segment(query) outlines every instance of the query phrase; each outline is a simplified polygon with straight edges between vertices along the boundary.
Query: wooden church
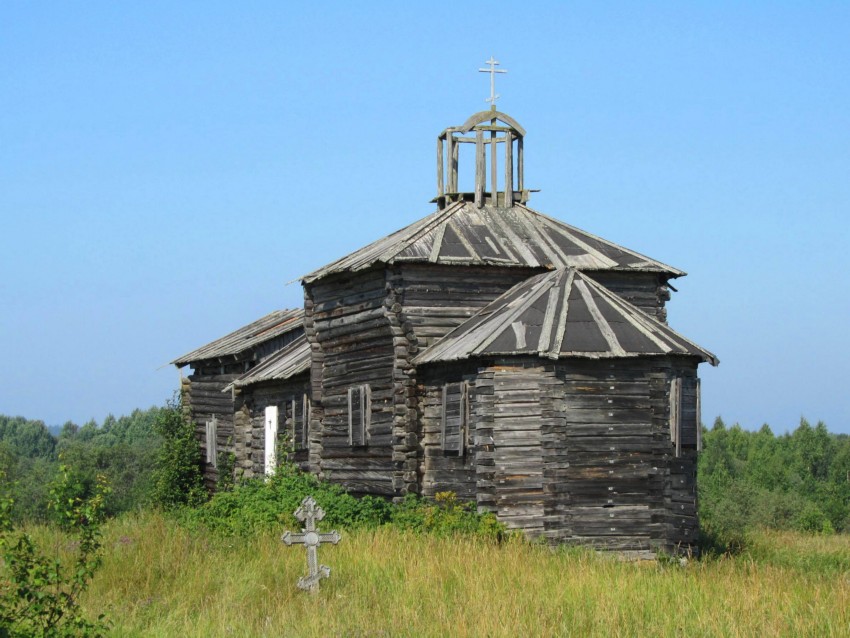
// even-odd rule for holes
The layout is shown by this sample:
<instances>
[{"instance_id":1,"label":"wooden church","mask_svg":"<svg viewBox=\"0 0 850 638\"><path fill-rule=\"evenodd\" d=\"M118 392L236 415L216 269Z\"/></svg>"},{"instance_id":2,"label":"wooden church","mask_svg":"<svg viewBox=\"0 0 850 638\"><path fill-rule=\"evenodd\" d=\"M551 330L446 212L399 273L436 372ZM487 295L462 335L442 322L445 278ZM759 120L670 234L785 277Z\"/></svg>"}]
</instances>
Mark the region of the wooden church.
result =
<instances>
[{"instance_id":1,"label":"wooden church","mask_svg":"<svg viewBox=\"0 0 850 638\"><path fill-rule=\"evenodd\" d=\"M438 135L436 210L432 214L303 277L304 309L278 311L172 362L193 368L182 389L205 454L208 484L214 486L221 452L235 454L237 472L248 477L273 473L282 440L300 467L355 493L396 497L450 491L497 516L510 527L558 543L580 543L636 553L691 550L696 537L696 457L700 448L699 363L718 364L715 356L672 330L665 322L670 280L686 273L530 209L523 168L525 131L517 121L493 107ZM458 190L460 170L474 171L474 192ZM474 148L474 166L458 166L463 143Z\"/></svg>"}]
</instances>

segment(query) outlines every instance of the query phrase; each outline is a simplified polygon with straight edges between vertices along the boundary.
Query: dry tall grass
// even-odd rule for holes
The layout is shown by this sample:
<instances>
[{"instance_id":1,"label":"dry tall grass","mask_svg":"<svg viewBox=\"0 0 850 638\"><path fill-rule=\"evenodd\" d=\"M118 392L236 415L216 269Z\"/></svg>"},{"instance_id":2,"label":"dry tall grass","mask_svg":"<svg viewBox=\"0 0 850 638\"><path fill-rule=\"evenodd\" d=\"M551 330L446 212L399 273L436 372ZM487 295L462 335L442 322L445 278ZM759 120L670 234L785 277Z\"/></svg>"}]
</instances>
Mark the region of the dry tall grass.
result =
<instances>
[{"instance_id":1,"label":"dry tall grass","mask_svg":"<svg viewBox=\"0 0 850 638\"><path fill-rule=\"evenodd\" d=\"M388 529L345 534L339 546L320 549L320 559L334 570L315 597L294 588L305 567L304 549L288 548L271 535L245 541L197 537L155 513L115 520L107 527L105 562L84 602L91 613L105 612L113 619L115 636L580 636L850 636L850 537L810 538L789 534L760 535L753 556L677 564L622 561L584 551L557 551L516 540L499 546L471 538L445 539L412 536Z\"/></svg>"}]
</instances>

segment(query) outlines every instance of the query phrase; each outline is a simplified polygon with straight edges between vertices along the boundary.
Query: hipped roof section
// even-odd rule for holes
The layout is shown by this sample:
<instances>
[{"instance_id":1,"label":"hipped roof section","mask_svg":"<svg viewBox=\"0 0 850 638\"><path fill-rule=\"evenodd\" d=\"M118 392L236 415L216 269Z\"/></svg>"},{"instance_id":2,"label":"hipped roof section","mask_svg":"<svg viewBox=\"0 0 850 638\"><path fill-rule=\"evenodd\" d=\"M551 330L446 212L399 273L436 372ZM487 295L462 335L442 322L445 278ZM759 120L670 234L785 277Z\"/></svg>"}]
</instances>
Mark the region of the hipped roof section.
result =
<instances>
[{"instance_id":1,"label":"hipped roof section","mask_svg":"<svg viewBox=\"0 0 850 638\"><path fill-rule=\"evenodd\" d=\"M234 387L240 388L267 381L284 381L298 375L309 371L311 363L311 349L305 335L301 335L282 349L235 380L222 391L226 391Z\"/></svg>"},{"instance_id":2,"label":"hipped roof section","mask_svg":"<svg viewBox=\"0 0 850 638\"><path fill-rule=\"evenodd\" d=\"M682 271L537 212L521 204L506 208L485 205L480 208L470 202L461 201L455 203L303 277L305 284L334 273L360 271L378 263L426 262L450 265L559 268L573 267L585 270L612 270L658 272L674 278L687 274Z\"/></svg>"},{"instance_id":3,"label":"hipped roof section","mask_svg":"<svg viewBox=\"0 0 850 638\"><path fill-rule=\"evenodd\" d=\"M237 356L262 343L303 326L304 311L300 308L294 309L277 310L227 335L198 348L174 360L171 364L181 367L197 361L207 360L230 356Z\"/></svg>"},{"instance_id":4,"label":"hipped roof section","mask_svg":"<svg viewBox=\"0 0 850 638\"><path fill-rule=\"evenodd\" d=\"M713 354L693 343L575 269L569 268L541 274L519 283L419 355L414 360L415 364L452 361L491 355L535 355L551 359L578 358L616 358L661 355L684 355L695 356L714 365L720 363Z\"/></svg>"}]
</instances>

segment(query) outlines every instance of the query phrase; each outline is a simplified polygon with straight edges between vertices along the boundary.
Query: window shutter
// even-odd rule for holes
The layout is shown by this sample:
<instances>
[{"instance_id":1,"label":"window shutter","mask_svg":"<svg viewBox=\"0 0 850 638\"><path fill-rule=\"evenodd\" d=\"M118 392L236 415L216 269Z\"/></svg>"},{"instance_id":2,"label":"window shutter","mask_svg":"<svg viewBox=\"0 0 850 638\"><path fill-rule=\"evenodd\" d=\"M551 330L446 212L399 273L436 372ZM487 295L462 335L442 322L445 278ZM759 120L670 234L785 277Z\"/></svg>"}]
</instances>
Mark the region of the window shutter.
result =
<instances>
[{"instance_id":1,"label":"window shutter","mask_svg":"<svg viewBox=\"0 0 850 638\"><path fill-rule=\"evenodd\" d=\"M468 385L465 381L458 383L448 383L443 386L442 409L441 419L442 447L443 451L463 455L467 438L468 422Z\"/></svg>"},{"instance_id":2,"label":"window shutter","mask_svg":"<svg viewBox=\"0 0 850 638\"><path fill-rule=\"evenodd\" d=\"M702 451L702 432L701 409L701 382L698 377L696 380L696 417L697 451Z\"/></svg>"},{"instance_id":3,"label":"window shutter","mask_svg":"<svg viewBox=\"0 0 850 638\"><path fill-rule=\"evenodd\" d=\"M277 406L269 406L265 408L265 441L264 468L266 476L270 476L274 474L277 466L276 455L278 424L278 410Z\"/></svg>"},{"instance_id":4,"label":"window shutter","mask_svg":"<svg viewBox=\"0 0 850 638\"><path fill-rule=\"evenodd\" d=\"M348 388L348 420L349 442L350 446L365 446L368 442L368 426L370 425L371 413L371 393L369 385L360 385Z\"/></svg>"},{"instance_id":5,"label":"window shutter","mask_svg":"<svg viewBox=\"0 0 850 638\"><path fill-rule=\"evenodd\" d=\"M697 404L698 380L694 377L682 377L680 381L680 450L685 449L694 450L698 448L699 425L699 421L697 413Z\"/></svg>"},{"instance_id":6,"label":"window shutter","mask_svg":"<svg viewBox=\"0 0 850 638\"><path fill-rule=\"evenodd\" d=\"M206 462L217 468L217 419L216 415L213 415L211 420L206 421L205 425L206 435Z\"/></svg>"},{"instance_id":7,"label":"window shutter","mask_svg":"<svg viewBox=\"0 0 850 638\"><path fill-rule=\"evenodd\" d=\"M702 446L700 380L695 377L678 377L671 380L670 391L670 431L671 441L675 449L675 456L681 456L683 449L694 450L700 450Z\"/></svg>"},{"instance_id":8,"label":"window shutter","mask_svg":"<svg viewBox=\"0 0 850 638\"><path fill-rule=\"evenodd\" d=\"M670 393L670 404L669 408L670 416L670 431L671 441L675 449L675 456L681 456L681 378L675 378L671 380Z\"/></svg>"},{"instance_id":9,"label":"window shutter","mask_svg":"<svg viewBox=\"0 0 850 638\"><path fill-rule=\"evenodd\" d=\"M300 405L300 401L294 397L288 401L289 426L288 431L291 436L291 443L293 452L300 449L301 440L300 439L300 420L298 412Z\"/></svg>"},{"instance_id":10,"label":"window shutter","mask_svg":"<svg viewBox=\"0 0 850 638\"><path fill-rule=\"evenodd\" d=\"M306 393L302 395L302 409L301 432L301 449L308 449L309 445L308 435L310 418L310 402Z\"/></svg>"},{"instance_id":11,"label":"window shutter","mask_svg":"<svg viewBox=\"0 0 850 638\"><path fill-rule=\"evenodd\" d=\"M288 415L289 413L292 441L293 450L302 450L308 448L309 406L309 399L306 393L298 397L294 397L288 401Z\"/></svg>"}]
</instances>

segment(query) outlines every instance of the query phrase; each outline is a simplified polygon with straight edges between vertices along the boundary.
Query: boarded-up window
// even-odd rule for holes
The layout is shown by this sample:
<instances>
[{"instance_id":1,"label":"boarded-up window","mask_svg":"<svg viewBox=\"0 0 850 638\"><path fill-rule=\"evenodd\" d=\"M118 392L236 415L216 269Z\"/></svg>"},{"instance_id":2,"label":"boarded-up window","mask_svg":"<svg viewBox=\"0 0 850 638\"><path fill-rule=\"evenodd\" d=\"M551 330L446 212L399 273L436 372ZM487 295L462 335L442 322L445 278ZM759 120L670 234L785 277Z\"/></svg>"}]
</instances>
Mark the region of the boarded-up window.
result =
<instances>
[{"instance_id":1,"label":"boarded-up window","mask_svg":"<svg viewBox=\"0 0 850 638\"><path fill-rule=\"evenodd\" d=\"M214 414L211 420L206 421L205 426L206 461L206 462L214 467L217 467L217 418Z\"/></svg>"},{"instance_id":2,"label":"boarded-up window","mask_svg":"<svg viewBox=\"0 0 850 638\"><path fill-rule=\"evenodd\" d=\"M681 456L683 450L698 450L701 446L701 440L699 406L699 379L692 377L677 377L671 381L670 394L670 431L671 441L675 449L675 456Z\"/></svg>"},{"instance_id":3,"label":"boarded-up window","mask_svg":"<svg viewBox=\"0 0 850 638\"><path fill-rule=\"evenodd\" d=\"M442 448L445 452L462 456L468 444L469 430L469 394L467 381L457 383L448 383L443 386L441 427Z\"/></svg>"},{"instance_id":4,"label":"boarded-up window","mask_svg":"<svg viewBox=\"0 0 850 638\"><path fill-rule=\"evenodd\" d=\"M297 451L309 448L308 447L309 416L310 406L308 395L305 394L291 398L286 404L286 416L290 434L291 432L293 450Z\"/></svg>"},{"instance_id":5,"label":"boarded-up window","mask_svg":"<svg viewBox=\"0 0 850 638\"><path fill-rule=\"evenodd\" d=\"M268 476L274 475L277 464L276 458L277 454L278 412L278 406L269 406L265 408L265 421L264 468L265 474Z\"/></svg>"},{"instance_id":6,"label":"boarded-up window","mask_svg":"<svg viewBox=\"0 0 850 638\"><path fill-rule=\"evenodd\" d=\"M369 385L361 385L348 388L348 421L349 443L352 446L368 446L369 427L371 420L371 391Z\"/></svg>"}]
</instances>

